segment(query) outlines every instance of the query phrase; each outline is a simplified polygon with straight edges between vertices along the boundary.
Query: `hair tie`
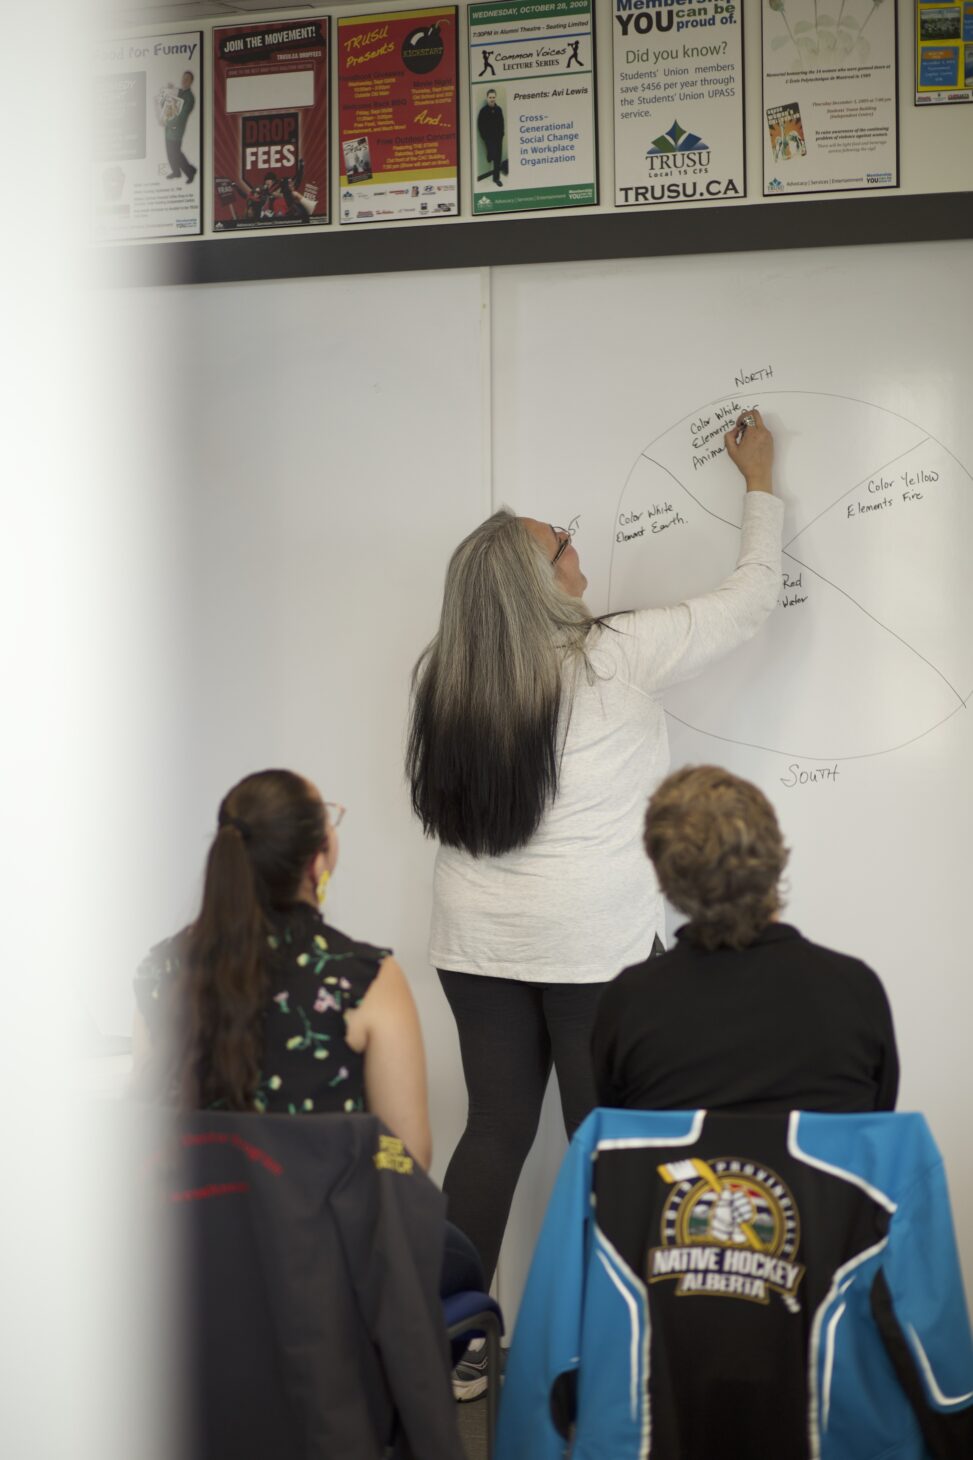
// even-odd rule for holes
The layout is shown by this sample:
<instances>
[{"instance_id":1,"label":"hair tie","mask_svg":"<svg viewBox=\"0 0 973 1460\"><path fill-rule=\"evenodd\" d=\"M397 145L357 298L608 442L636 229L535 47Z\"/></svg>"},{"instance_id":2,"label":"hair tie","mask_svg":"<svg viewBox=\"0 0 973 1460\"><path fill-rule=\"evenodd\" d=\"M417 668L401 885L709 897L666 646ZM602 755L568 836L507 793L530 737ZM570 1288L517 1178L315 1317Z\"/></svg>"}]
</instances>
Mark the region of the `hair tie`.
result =
<instances>
[{"instance_id":1,"label":"hair tie","mask_svg":"<svg viewBox=\"0 0 973 1460\"><path fill-rule=\"evenodd\" d=\"M218 829L229 827L236 830L240 835L243 841L248 841L251 837L252 833L250 825L243 818L221 813L218 819Z\"/></svg>"}]
</instances>

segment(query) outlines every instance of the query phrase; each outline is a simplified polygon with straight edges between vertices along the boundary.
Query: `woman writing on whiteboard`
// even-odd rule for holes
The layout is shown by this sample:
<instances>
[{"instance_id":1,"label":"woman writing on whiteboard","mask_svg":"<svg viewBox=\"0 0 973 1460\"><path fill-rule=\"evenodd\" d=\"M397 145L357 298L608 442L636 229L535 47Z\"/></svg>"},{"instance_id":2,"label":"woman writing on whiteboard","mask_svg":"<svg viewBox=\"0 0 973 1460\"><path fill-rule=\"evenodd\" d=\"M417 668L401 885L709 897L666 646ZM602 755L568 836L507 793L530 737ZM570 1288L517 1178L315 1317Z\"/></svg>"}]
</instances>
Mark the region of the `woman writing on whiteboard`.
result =
<instances>
[{"instance_id":1,"label":"woman writing on whiteboard","mask_svg":"<svg viewBox=\"0 0 973 1460\"><path fill-rule=\"evenodd\" d=\"M475 1241L489 1280L493 1274L516 1182L534 1137L552 1061L556 1069L565 1126L569 1136L596 1102L588 1040L603 983L662 943L663 901L641 850L641 828L646 800L669 768L662 692L754 635L778 599L782 505L772 494L773 439L754 408L725 437L726 449L747 483L736 571L713 592L674 606L594 618L582 600L587 583L569 531L500 510L461 542L448 567L439 631L416 665L407 765L413 804L427 834L438 837L430 952L456 1021L469 1100L468 1123L445 1176L451 1219ZM470 1373L468 1398L486 1382Z\"/></svg>"}]
</instances>

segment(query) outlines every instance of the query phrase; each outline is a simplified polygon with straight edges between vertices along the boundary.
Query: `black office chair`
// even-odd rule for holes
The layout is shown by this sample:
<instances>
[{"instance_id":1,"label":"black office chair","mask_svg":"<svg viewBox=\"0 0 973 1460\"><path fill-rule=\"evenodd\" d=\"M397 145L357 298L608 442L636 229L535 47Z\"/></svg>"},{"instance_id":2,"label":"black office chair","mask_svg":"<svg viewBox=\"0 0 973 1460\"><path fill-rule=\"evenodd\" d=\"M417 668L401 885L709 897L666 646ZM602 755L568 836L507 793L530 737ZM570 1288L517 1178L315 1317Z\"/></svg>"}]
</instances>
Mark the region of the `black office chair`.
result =
<instances>
[{"instance_id":1,"label":"black office chair","mask_svg":"<svg viewBox=\"0 0 973 1460\"><path fill-rule=\"evenodd\" d=\"M502 1312L497 1302L487 1293L467 1291L452 1295L443 1300L443 1311L449 1340L470 1339L480 1336L485 1338L489 1382L486 1390L487 1410L487 1460L492 1460L495 1442L499 1385L501 1372L500 1351L500 1339L504 1332Z\"/></svg>"},{"instance_id":2,"label":"black office chair","mask_svg":"<svg viewBox=\"0 0 973 1460\"><path fill-rule=\"evenodd\" d=\"M374 1116L261 1116L202 1112L174 1118L171 1132L146 1162L146 1173L172 1220L184 1306L175 1334L184 1401L182 1454L200 1460L372 1460L464 1460L450 1384L448 1344L438 1290L445 1198Z\"/></svg>"}]
</instances>

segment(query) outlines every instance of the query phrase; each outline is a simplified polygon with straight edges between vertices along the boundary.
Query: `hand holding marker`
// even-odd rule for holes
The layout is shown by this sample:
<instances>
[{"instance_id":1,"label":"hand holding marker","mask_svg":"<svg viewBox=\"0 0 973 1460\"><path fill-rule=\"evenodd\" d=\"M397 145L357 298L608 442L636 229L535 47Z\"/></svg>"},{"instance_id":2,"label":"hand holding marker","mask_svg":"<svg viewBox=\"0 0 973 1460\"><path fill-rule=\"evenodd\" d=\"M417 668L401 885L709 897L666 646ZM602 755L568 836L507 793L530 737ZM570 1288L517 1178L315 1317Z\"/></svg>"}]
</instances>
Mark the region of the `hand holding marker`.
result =
<instances>
[{"instance_id":1,"label":"hand holding marker","mask_svg":"<svg viewBox=\"0 0 973 1460\"><path fill-rule=\"evenodd\" d=\"M774 449L773 437L765 425L758 407L754 406L742 412L733 426L724 436L724 442L728 455L744 476L748 491L773 491L772 473Z\"/></svg>"},{"instance_id":2,"label":"hand holding marker","mask_svg":"<svg viewBox=\"0 0 973 1460\"><path fill-rule=\"evenodd\" d=\"M744 412L738 419L736 426L735 442L739 447L747 430L755 424L755 417L749 412Z\"/></svg>"}]
</instances>

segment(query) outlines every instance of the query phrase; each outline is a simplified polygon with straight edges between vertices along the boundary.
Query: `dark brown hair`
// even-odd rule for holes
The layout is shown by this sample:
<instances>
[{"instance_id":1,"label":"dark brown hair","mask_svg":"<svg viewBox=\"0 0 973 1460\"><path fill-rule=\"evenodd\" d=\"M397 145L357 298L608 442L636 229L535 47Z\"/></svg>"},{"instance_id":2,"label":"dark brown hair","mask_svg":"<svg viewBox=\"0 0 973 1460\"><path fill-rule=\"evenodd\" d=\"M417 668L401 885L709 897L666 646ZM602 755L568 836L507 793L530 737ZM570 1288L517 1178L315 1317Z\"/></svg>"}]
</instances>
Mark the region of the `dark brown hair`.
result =
<instances>
[{"instance_id":1,"label":"dark brown hair","mask_svg":"<svg viewBox=\"0 0 973 1460\"><path fill-rule=\"evenodd\" d=\"M677 909L687 915L686 935L696 944L710 950L723 946L740 949L752 943L782 905L778 883L789 858L772 805L756 786L715 766L682 768L664 780L650 800L645 821L644 843L664 894Z\"/></svg>"},{"instance_id":2,"label":"dark brown hair","mask_svg":"<svg viewBox=\"0 0 973 1460\"><path fill-rule=\"evenodd\" d=\"M249 775L228 791L219 808L217 831L208 854L201 911L189 932L179 1010L181 1023L180 1102L191 1109L218 1103L231 1110L251 1109L259 1078L262 1056L262 1019L268 991L265 963L271 913L294 903L309 863L326 844L326 813L317 792L300 776L288 770L268 770Z\"/></svg>"}]
</instances>

